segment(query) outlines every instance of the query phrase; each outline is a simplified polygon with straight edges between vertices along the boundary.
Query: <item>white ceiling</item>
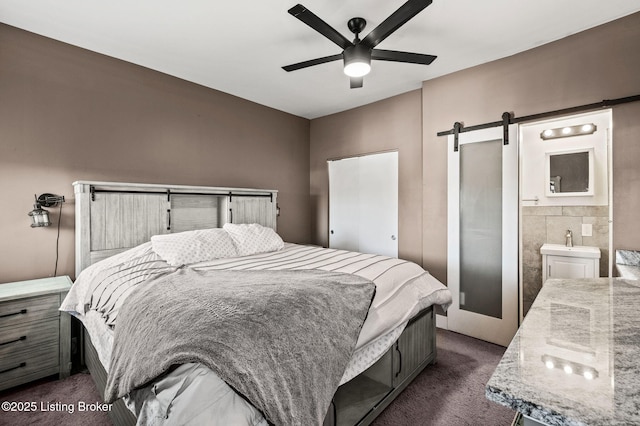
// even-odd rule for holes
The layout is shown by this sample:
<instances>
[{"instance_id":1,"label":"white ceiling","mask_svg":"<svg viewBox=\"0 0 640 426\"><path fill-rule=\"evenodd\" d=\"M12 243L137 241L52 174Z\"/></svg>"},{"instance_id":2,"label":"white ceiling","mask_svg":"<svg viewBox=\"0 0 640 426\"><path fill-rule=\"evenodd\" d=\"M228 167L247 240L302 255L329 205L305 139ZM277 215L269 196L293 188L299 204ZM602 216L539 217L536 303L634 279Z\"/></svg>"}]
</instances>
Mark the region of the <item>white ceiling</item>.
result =
<instances>
[{"instance_id":1,"label":"white ceiling","mask_svg":"<svg viewBox=\"0 0 640 426\"><path fill-rule=\"evenodd\" d=\"M342 62L338 61L288 73L281 66L339 53L340 48L289 14L287 10L296 4L296 0L247 0L243 1L167 0L0 0L0 22L159 71L302 117L315 118L355 107L419 88L422 81L520 52L567 36L640 10L640 0L437 0L380 44L379 48L433 54L439 57L430 66L374 61L371 73L365 77L363 89L349 89L349 81L342 71ZM347 20L358 15L368 21L362 37L403 4L405 0L299 0L306 7L348 38L353 38L346 25Z\"/></svg>"}]
</instances>

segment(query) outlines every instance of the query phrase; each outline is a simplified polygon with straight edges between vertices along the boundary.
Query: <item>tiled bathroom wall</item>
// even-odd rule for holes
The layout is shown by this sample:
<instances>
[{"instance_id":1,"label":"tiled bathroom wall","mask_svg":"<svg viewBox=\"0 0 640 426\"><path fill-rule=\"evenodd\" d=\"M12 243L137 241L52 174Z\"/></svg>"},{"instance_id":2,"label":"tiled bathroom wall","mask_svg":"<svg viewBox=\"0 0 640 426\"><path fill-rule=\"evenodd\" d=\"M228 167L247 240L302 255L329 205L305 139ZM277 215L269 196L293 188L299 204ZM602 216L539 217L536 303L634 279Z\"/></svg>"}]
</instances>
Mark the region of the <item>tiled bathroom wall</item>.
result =
<instances>
[{"instance_id":1,"label":"tiled bathroom wall","mask_svg":"<svg viewBox=\"0 0 640 426\"><path fill-rule=\"evenodd\" d=\"M601 251L600 266L600 276L607 276L609 251L608 247L609 237L608 206L527 206L522 208L523 278L523 313L526 314L542 286L542 257L540 253L541 246L546 243L557 244L565 244L565 235L567 230L571 230L573 235L573 244L578 245L598 247ZM582 237L582 224L592 224L592 237Z\"/></svg>"}]
</instances>

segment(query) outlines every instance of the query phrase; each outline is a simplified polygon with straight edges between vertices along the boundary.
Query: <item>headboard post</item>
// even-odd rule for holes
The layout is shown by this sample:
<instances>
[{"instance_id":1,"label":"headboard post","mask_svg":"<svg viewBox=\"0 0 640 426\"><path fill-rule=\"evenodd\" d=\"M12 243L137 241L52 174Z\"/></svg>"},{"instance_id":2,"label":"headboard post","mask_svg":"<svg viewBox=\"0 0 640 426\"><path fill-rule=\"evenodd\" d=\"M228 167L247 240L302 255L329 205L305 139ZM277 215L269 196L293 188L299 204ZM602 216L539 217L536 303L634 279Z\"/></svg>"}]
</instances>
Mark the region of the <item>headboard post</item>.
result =
<instances>
[{"instance_id":1,"label":"headboard post","mask_svg":"<svg viewBox=\"0 0 640 426\"><path fill-rule=\"evenodd\" d=\"M89 185L81 182L74 182L75 204L75 242L76 246L75 253L75 276L77 277L81 271L89 265L90 241L90 200Z\"/></svg>"}]
</instances>

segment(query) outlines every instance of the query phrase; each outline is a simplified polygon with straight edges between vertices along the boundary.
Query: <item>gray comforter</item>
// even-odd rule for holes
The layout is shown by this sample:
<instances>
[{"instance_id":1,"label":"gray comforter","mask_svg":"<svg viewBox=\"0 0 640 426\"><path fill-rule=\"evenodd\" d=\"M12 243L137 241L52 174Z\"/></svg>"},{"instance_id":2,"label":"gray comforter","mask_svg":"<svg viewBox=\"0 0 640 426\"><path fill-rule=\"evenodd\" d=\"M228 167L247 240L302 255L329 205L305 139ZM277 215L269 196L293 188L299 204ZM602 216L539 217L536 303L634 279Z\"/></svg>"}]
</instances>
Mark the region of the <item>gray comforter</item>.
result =
<instances>
[{"instance_id":1,"label":"gray comforter","mask_svg":"<svg viewBox=\"0 0 640 426\"><path fill-rule=\"evenodd\" d=\"M170 370L173 366L190 362L199 362L210 368L265 415L270 422L277 425L303 425L322 424L330 402L352 353L375 291L375 284L363 278L347 274L317 271L215 271L199 272L188 269L181 269L174 273L140 285L122 306L114 338L114 344L104 400L111 402Z\"/></svg>"}]
</instances>

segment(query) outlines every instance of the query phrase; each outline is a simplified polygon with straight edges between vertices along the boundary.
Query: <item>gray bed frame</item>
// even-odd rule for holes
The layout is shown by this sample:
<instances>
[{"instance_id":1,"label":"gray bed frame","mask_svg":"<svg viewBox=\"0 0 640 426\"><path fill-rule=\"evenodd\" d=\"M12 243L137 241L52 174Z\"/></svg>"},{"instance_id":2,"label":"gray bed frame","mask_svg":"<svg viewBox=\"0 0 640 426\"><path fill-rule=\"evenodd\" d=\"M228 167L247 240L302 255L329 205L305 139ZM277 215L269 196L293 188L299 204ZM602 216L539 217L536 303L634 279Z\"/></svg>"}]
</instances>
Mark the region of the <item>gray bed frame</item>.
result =
<instances>
[{"instance_id":1,"label":"gray bed frame","mask_svg":"<svg viewBox=\"0 0 640 426\"><path fill-rule=\"evenodd\" d=\"M253 189L84 181L74 182L76 209L76 276L87 266L150 240L152 235L205 228L220 227L225 223L258 223L276 229L277 215L277 191ZM433 307L429 307L414 317L394 344L374 365L337 389L325 419L324 426L369 425L425 367L434 362L436 357L435 328L435 313ZM102 397L107 375L87 332L83 330L83 361L90 372ZM136 423L135 417L120 398L113 406L109 414L114 425L132 425Z\"/></svg>"}]
</instances>

